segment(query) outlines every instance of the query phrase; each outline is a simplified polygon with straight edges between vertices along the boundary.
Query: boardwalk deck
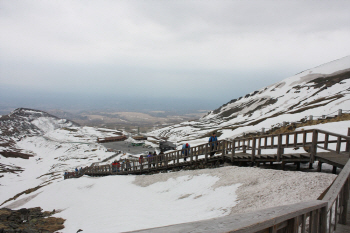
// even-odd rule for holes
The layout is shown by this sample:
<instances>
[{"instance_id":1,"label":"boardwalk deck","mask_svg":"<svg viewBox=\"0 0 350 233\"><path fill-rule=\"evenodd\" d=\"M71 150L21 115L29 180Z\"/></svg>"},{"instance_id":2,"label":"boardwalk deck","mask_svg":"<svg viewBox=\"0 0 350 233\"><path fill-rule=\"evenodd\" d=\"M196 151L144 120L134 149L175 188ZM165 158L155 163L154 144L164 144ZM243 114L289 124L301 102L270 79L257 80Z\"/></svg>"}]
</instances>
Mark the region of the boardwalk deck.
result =
<instances>
[{"instance_id":1,"label":"boardwalk deck","mask_svg":"<svg viewBox=\"0 0 350 233\"><path fill-rule=\"evenodd\" d=\"M110 175L142 174L160 172L169 170L190 169L197 169L213 167L217 167L221 164L228 163L239 165L245 164L258 165L268 162L273 163L278 162L282 163L282 170L287 163L294 163L299 171L301 163L309 162L311 164L316 161L320 161L318 169L320 172L322 163L327 163L333 166L333 172L336 172L337 168L343 168L349 158L350 142L350 136L340 135L335 133L319 130L306 130L294 132L272 135L268 135L257 137L235 139L231 141L223 140L196 146L189 149L172 151L167 153L150 158L144 158L142 162L133 160L127 172L125 166L121 168L121 172L112 172L111 165L93 166L87 169L85 174L93 176ZM297 147L303 147L307 153L285 153L284 150L288 148L294 148ZM317 148L328 151L329 152L318 152ZM209 156L215 151L215 156ZM187 161L184 161L186 157Z\"/></svg>"},{"instance_id":2,"label":"boardwalk deck","mask_svg":"<svg viewBox=\"0 0 350 233\"><path fill-rule=\"evenodd\" d=\"M349 158L349 155L341 153L342 154L338 154L335 152L318 152L316 156L316 160L325 163L341 168L343 168Z\"/></svg>"}]
</instances>

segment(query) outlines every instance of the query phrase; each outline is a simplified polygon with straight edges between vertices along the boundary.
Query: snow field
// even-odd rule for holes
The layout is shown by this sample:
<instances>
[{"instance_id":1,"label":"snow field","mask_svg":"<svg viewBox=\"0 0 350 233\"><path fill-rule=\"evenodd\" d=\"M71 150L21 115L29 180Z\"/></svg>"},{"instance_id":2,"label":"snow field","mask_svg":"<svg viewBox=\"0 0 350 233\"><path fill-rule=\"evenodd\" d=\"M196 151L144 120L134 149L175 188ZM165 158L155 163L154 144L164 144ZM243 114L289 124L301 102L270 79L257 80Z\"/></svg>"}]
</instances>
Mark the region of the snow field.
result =
<instances>
[{"instance_id":1,"label":"snow field","mask_svg":"<svg viewBox=\"0 0 350 233\"><path fill-rule=\"evenodd\" d=\"M332 182L336 175L331 174L317 173L290 172L265 169L236 167L232 166L215 169L208 169L151 175L129 176L85 177L77 179L62 180L9 203L6 207L19 209L40 206L45 210L62 210L54 216L66 219L64 232L76 232L79 228L86 232L122 232L214 218L234 213L250 212L259 209L288 204L309 200L315 200Z\"/></svg>"}]
</instances>

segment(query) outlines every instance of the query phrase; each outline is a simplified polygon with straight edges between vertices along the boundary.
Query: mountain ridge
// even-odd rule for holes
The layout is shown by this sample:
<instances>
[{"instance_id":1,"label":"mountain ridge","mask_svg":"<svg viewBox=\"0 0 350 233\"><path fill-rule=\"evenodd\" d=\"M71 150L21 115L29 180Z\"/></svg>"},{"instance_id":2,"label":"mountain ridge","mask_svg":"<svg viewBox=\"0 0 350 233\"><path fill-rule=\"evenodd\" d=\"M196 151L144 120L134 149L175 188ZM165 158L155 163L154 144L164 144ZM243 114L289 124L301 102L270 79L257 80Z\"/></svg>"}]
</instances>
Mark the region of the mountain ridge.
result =
<instances>
[{"instance_id":1,"label":"mountain ridge","mask_svg":"<svg viewBox=\"0 0 350 233\"><path fill-rule=\"evenodd\" d=\"M212 131L216 131L220 134L224 134L222 138L228 138L237 134L228 131L233 131L237 128L245 126L251 126L262 125L262 127L270 127L268 119L284 118L287 114L291 121L296 121L308 115L319 115L328 114L336 110L350 106L350 100L348 96L350 93L350 55L346 57L309 69L275 83L232 100L207 114L198 120L185 122L153 131L150 135L167 137L173 141L194 140L205 136Z\"/></svg>"}]
</instances>

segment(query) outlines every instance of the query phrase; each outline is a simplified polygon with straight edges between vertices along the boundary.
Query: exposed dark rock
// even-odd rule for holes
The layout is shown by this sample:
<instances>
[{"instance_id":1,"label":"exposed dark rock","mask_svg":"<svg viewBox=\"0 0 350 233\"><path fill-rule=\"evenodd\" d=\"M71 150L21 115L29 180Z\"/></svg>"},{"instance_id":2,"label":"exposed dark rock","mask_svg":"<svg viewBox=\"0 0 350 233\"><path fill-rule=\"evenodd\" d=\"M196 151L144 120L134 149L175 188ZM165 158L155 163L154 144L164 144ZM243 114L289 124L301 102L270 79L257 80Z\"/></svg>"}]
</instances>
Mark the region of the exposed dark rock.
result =
<instances>
[{"instance_id":1,"label":"exposed dark rock","mask_svg":"<svg viewBox=\"0 0 350 233\"><path fill-rule=\"evenodd\" d=\"M29 157L33 157L33 155L21 153L19 152L6 151L2 151L1 153L0 151L0 154L7 158L16 158L29 159Z\"/></svg>"},{"instance_id":2,"label":"exposed dark rock","mask_svg":"<svg viewBox=\"0 0 350 233\"><path fill-rule=\"evenodd\" d=\"M12 232L21 233L48 233L55 232L64 228L64 222L65 220L61 218L49 217L56 212L54 211L50 212L46 211L47 212L42 212L42 210L39 206L34 208L28 208L30 209L23 208L19 210L13 210L5 208L0 209L0 233L8 233Z\"/></svg>"}]
</instances>

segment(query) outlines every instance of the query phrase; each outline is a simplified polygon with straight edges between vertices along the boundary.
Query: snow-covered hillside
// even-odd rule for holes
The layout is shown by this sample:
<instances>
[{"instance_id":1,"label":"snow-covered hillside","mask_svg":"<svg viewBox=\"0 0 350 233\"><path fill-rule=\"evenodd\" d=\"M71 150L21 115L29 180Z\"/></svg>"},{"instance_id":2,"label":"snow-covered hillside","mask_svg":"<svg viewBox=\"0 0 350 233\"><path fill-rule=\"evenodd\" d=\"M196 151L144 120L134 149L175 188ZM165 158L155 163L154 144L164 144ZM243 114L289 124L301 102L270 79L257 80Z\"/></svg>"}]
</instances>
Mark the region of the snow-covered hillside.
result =
<instances>
[{"instance_id":1,"label":"snow-covered hillside","mask_svg":"<svg viewBox=\"0 0 350 233\"><path fill-rule=\"evenodd\" d=\"M268 86L239 98L234 99L196 121L185 122L157 130L150 133L150 135L159 136L166 136L172 141L191 141L196 144L204 142L201 140L195 140L204 136L213 131L217 131L222 134L221 138L227 138L235 136L247 130L257 130L263 127L268 129L271 125L285 121L296 121L308 115L326 115L341 109L350 110L350 55L343 58L302 72L272 85ZM254 126L252 127L243 127L245 126Z\"/></svg>"},{"instance_id":2,"label":"snow-covered hillside","mask_svg":"<svg viewBox=\"0 0 350 233\"><path fill-rule=\"evenodd\" d=\"M62 174L66 171L72 171L77 167L81 167L90 166L93 162L98 162L114 154L114 152L107 152L106 148L96 142L98 137L114 136L120 131L104 129L98 129L90 127L81 127L73 122L65 119L61 119L41 111L21 108L14 111L10 115L5 115L0 118L0 176L1 180L0 193L0 204L7 200L24 191L38 187L43 187L58 179L62 179Z\"/></svg>"},{"instance_id":3,"label":"snow-covered hillside","mask_svg":"<svg viewBox=\"0 0 350 233\"><path fill-rule=\"evenodd\" d=\"M230 214L253 211L259 209L309 200L315 200L332 182L337 175L321 173L286 171L232 166L213 169L173 172L153 175L93 177L84 176L78 179L63 180L63 171L71 171L76 167L84 167L111 157L115 152L108 152L103 145L96 143L97 138L115 136L120 131L79 126L73 122L55 117L41 111L28 109L18 109L8 115L0 117L0 206L16 209L40 206L47 211L57 210L55 216L66 219L64 232L76 232L81 229L85 232L121 232L213 218ZM207 141L207 134L213 131L219 131L222 138L232 138L244 132L255 131L285 121L296 121L308 115L322 115L331 113L339 109L350 110L350 56L306 71L228 103L213 111L197 121L186 122L152 132L156 136L169 136L171 141L189 141L193 146ZM342 121L304 127L326 130L346 135L350 121Z\"/></svg>"}]
</instances>

